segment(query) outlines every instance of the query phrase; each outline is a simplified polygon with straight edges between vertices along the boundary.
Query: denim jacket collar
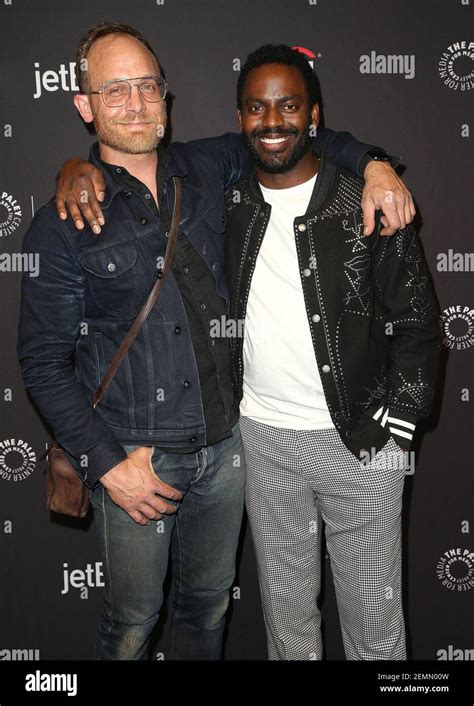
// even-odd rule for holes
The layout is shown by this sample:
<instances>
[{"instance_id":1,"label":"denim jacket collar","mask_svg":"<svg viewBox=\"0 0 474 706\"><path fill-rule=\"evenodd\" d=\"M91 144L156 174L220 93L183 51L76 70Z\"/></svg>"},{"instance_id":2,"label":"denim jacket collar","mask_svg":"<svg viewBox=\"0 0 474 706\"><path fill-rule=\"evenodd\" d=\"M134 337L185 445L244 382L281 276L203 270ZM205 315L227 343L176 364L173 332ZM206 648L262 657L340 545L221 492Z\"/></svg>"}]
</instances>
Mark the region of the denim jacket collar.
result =
<instances>
[{"instance_id":1,"label":"denim jacket collar","mask_svg":"<svg viewBox=\"0 0 474 706\"><path fill-rule=\"evenodd\" d=\"M108 171L103 169L103 164L101 163L99 149L99 142L97 141L90 147L89 157L89 161L102 171L106 186L106 191L104 200L101 204L101 209L109 208L114 198L117 193L126 191L124 185L114 178ZM176 164L172 156L172 150L164 148L163 153L167 161L166 182L174 176L185 177L187 173L187 169Z\"/></svg>"}]
</instances>

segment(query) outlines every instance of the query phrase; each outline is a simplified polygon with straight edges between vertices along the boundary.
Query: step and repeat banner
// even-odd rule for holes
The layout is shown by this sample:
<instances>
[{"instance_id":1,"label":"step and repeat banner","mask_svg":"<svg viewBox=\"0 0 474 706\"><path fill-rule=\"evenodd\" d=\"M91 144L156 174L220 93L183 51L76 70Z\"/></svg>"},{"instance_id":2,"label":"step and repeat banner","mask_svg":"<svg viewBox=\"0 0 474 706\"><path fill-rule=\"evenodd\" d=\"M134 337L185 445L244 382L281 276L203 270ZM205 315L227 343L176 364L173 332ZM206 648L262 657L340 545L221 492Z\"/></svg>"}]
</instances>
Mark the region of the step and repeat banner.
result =
<instances>
[{"instance_id":1,"label":"step and repeat banner","mask_svg":"<svg viewBox=\"0 0 474 706\"><path fill-rule=\"evenodd\" d=\"M265 43L287 43L305 52L322 84L326 127L345 131L401 157L401 172L416 200L420 233L442 311L443 351L442 372L435 410L424 428L414 470L406 478L404 530L404 590L411 660L474 660L472 613L474 594L473 451L474 346L473 150L474 45L472 0L357 0L65 0L0 0L1 103L0 108L0 300L1 322L0 421L0 660L91 659L104 590L103 573L92 517L80 522L52 515L46 509L42 454L51 438L25 394L15 353L21 275L37 276L38 263L21 257L22 240L35 211L52 196L58 167L70 155L86 156L92 140L71 102L77 87L74 58L77 42L90 26L105 20L129 23L145 34L158 55L172 91L172 139L187 140L236 130L235 89L239 68L250 51ZM254 660L267 658L253 547L248 526L244 523L226 641L226 659ZM322 596L326 657L331 660L344 658L328 557ZM152 658L166 661L169 639L167 624L168 599L154 637Z\"/></svg>"}]
</instances>

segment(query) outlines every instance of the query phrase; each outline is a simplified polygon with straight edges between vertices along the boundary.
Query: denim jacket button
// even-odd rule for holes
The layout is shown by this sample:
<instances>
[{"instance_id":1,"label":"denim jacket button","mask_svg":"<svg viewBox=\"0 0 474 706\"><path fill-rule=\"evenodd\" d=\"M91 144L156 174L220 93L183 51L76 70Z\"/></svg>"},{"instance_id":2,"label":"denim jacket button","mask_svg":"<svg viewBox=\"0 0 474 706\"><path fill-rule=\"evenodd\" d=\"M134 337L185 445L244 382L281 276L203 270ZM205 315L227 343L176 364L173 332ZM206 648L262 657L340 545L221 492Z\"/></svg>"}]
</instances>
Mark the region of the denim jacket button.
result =
<instances>
[{"instance_id":1,"label":"denim jacket button","mask_svg":"<svg viewBox=\"0 0 474 706\"><path fill-rule=\"evenodd\" d=\"M108 271L113 272L115 271L116 267L116 266L113 262L109 263L107 267Z\"/></svg>"}]
</instances>

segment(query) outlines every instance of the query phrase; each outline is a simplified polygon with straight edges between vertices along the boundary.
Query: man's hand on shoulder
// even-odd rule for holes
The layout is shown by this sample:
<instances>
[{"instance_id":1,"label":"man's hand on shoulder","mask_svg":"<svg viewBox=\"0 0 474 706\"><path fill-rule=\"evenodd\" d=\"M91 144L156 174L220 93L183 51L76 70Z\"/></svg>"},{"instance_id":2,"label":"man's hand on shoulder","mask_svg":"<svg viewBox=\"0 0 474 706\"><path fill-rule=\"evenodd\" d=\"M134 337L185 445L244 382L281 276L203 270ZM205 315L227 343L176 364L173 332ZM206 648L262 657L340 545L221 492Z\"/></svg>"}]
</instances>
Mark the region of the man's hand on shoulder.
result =
<instances>
[{"instance_id":1,"label":"man's hand on shoulder","mask_svg":"<svg viewBox=\"0 0 474 706\"><path fill-rule=\"evenodd\" d=\"M105 183L102 172L92 164L79 158L73 158L66 161L63 165L58 176L56 191L56 206L60 219L65 220L69 212L74 221L76 227L79 231L84 228L84 217L90 225L94 233L99 234L101 230L100 226L105 224L105 220L99 202L103 200L105 193Z\"/></svg>"},{"instance_id":2,"label":"man's hand on shoulder","mask_svg":"<svg viewBox=\"0 0 474 706\"><path fill-rule=\"evenodd\" d=\"M380 220L385 227L380 231L381 235L393 235L397 230L405 228L407 224L411 223L416 213L413 198L403 182L398 176L394 170L387 162L371 161L367 165L364 171L365 184L362 197L362 206L364 218L364 235L370 235L375 229L375 211L380 210L384 213Z\"/></svg>"},{"instance_id":3,"label":"man's hand on shoulder","mask_svg":"<svg viewBox=\"0 0 474 706\"><path fill-rule=\"evenodd\" d=\"M129 453L128 458L117 465L101 477L99 482L103 485L113 502L125 511L136 523L144 526L149 524L151 520L160 520L164 514L172 514L176 512L178 505L166 501L165 498L177 502L182 499L182 493L159 479L152 466L151 461L153 449L149 447L140 447Z\"/></svg>"}]
</instances>

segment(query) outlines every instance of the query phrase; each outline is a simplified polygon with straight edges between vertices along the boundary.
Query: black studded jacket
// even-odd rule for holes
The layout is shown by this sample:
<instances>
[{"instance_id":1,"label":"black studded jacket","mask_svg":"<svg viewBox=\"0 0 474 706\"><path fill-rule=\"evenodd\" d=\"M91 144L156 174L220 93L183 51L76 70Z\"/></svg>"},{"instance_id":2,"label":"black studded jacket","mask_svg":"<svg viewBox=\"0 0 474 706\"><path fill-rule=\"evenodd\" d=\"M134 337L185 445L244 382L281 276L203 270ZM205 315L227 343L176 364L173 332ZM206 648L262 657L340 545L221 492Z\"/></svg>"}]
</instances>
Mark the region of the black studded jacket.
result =
<instances>
[{"instance_id":1,"label":"black studded jacket","mask_svg":"<svg viewBox=\"0 0 474 706\"><path fill-rule=\"evenodd\" d=\"M401 448L410 449L417 420L428 415L432 406L439 363L440 345L439 309L417 233L411 225L391 237L381 236L380 213L374 234L368 237L363 235L363 214L360 206L363 183L361 179L327 160L323 155L313 193L306 213L294 220L294 234L307 317L317 363L329 411L334 424L347 448L358 458L369 449L378 452L392 436ZM247 303L257 256L270 219L271 206L265 202L254 173L235 184L226 194L227 228L225 263L231 299L229 319L240 323L245 321ZM234 383L238 400L242 399L244 326L235 325L228 330L242 333L231 338Z\"/></svg>"}]
</instances>

